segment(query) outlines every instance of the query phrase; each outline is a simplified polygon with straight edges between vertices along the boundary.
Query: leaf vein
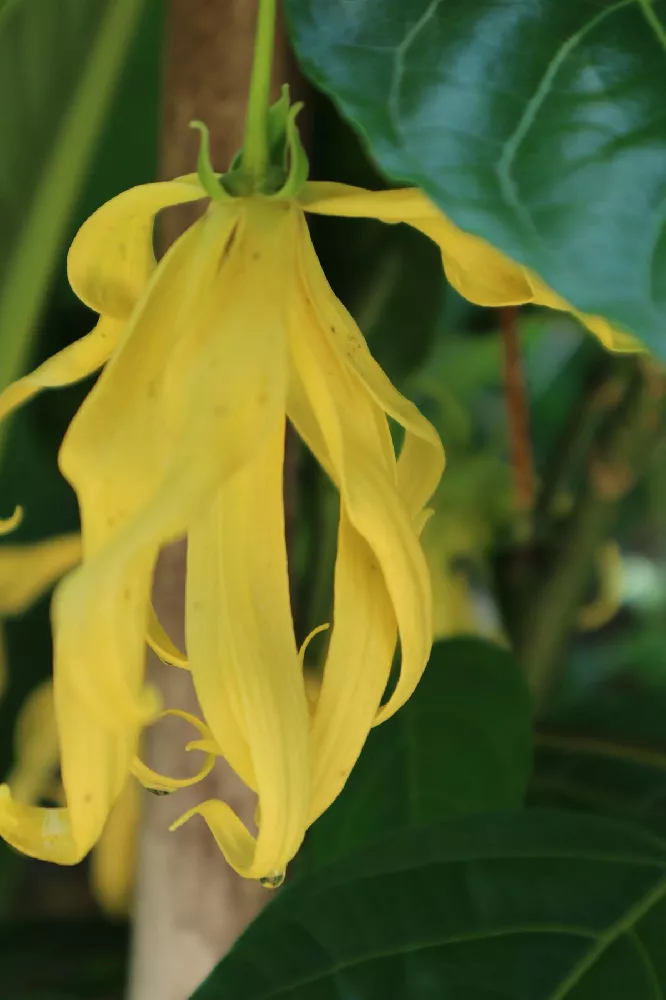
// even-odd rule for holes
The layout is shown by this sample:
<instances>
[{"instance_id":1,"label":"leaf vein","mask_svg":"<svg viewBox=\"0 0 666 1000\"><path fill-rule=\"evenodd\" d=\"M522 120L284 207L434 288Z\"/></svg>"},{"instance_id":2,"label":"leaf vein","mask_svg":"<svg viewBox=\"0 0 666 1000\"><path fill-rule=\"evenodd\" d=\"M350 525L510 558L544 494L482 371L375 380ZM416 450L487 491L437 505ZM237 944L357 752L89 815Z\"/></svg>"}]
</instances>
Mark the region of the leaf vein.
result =
<instances>
[{"instance_id":1,"label":"leaf vein","mask_svg":"<svg viewBox=\"0 0 666 1000\"><path fill-rule=\"evenodd\" d=\"M649 953L642 941L638 933L634 928L627 932L627 937L633 945L645 969L647 977L651 986L654 1000L664 1000L664 995L660 985L656 970Z\"/></svg>"},{"instance_id":2,"label":"leaf vein","mask_svg":"<svg viewBox=\"0 0 666 1000\"><path fill-rule=\"evenodd\" d=\"M536 117L551 89L555 78L561 67L570 54L580 45L584 38L609 16L617 11L633 4L636 0L619 0L616 3L602 11L589 21L584 27L562 43L550 61L534 93L528 102L513 132L504 142L500 156L495 168L499 182L501 194L508 206L514 209L523 224L525 235L529 234L543 245L543 239L540 235L529 211L521 200L513 172L513 168L519 150L535 121Z\"/></svg>"},{"instance_id":3,"label":"leaf vein","mask_svg":"<svg viewBox=\"0 0 666 1000\"><path fill-rule=\"evenodd\" d=\"M578 961L569 974L548 1000L564 1000L585 974L614 942L623 934L633 929L634 924L651 909L653 905L666 895L666 878L661 880L604 933L599 935L597 944L593 947Z\"/></svg>"}]
</instances>

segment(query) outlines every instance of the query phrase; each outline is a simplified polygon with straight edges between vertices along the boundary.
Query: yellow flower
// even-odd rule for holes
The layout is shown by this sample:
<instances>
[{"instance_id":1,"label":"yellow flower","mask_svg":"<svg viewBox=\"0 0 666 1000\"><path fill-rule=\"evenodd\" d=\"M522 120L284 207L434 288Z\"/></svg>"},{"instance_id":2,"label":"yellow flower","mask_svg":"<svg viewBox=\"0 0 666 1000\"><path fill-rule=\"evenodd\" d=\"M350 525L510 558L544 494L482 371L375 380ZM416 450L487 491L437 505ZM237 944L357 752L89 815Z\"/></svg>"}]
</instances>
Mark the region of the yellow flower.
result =
<instances>
[{"instance_id":1,"label":"yellow flower","mask_svg":"<svg viewBox=\"0 0 666 1000\"><path fill-rule=\"evenodd\" d=\"M7 389L0 399L0 418L43 388L66 385L106 366L64 436L59 465L78 496L82 524L83 564L59 585L53 601L55 702L66 807L49 811L16 802L5 785L0 790L0 834L20 851L60 863L75 863L96 843L131 771L147 784L169 790L182 784L152 773L135 759L139 733L157 714L156 695L143 684L145 641L176 666L189 667L205 721L189 718L203 737L189 746L209 753L198 779L220 753L258 795L258 835L254 837L226 803L206 800L179 820L202 814L230 864L242 875L274 883L297 851L307 828L340 793L371 727L393 714L413 693L430 654L432 632L431 587L419 535L445 460L434 428L393 386L374 361L356 324L331 291L316 256L303 212L368 217L415 226L439 245L449 279L464 296L488 305L533 301L537 297L529 274L482 241L457 229L418 190L371 192L336 184L306 183L297 169L276 194L243 193L243 176L228 175L232 198L204 163L197 175L131 189L100 208L81 228L69 252L68 273L74 292L101 317L94 331ZM332 629L320 689L307 692L291 619L284 526L282 468L286 419L290 421L341 493ZM151 610L150 588L157 555L164 545L183 534L188 538L186 613L187 657L173 646ZM155 265L152 246L154 216L168 206L211 196L206 212ZM382 704L398 637L401 651L400 675L387 704ZM388 417L404 427L404 442L396 457ZM284 126L293 152L293 114Z\"/></svg>"},{"instance_id":2,"label":"yellow flower","mask_svg":"<svg viewBox=\"0 0 666 1000\"><path fill-rule=\"evenodd\" d=\"M55 698L66 808L45 810L15 802L5 787L0 805L0 832L15 848L61 863L74 863L94 845L135 761L138 733L156 712L155 698L143 686L145 632L166 657L184 663L158 627L149 605L152 575L159 548L180 535L188 536L187 651L194 684L210 734L199 744L224 756L259 797L259 833L255 840L225 802L209 801L198 806L231 864L245 876L273 879L296 853L306 829L340 792L372 725L390 716L413 692L427 661L431 644L431 600L427 567L418 539L423 510L441 475L444 454L434 428L393 387L369 353L357 326L330 290L314 252L300 202L257 196L210 204L204 217L190 228L156 267L152 251L153 218L165 206L206 197L195 176L133 189L104 206L80 229L67 262L72 288L101 318L93 332L8 389L0 403L3 415L43 387L67 384L109 362L67 431L58 461L77 494L82 518L83 564L61 583L53 601ZM288 417L341 492L333 625L323 678L314 709L310 712L290 612L282 494L284 428ZM380 708L399 633L402 657L401 676L389 701ZM396 460L386 415L405 427L404 444Z\"/></svg>"}]
</instances>

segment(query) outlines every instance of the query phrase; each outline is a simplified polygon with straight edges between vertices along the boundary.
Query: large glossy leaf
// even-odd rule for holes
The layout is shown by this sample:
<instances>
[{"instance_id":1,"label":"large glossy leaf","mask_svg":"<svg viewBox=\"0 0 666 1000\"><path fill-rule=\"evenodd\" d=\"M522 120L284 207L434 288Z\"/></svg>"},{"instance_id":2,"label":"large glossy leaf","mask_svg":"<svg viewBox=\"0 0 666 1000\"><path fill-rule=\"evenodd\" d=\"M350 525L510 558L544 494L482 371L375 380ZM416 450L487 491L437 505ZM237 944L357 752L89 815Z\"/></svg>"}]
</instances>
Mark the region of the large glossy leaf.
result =
<instances>
[{"instance_id":1,"label":"large glossy leaf","mask_svg":"<svg viewBox=\"0 0 666 1000\"><path fill-rule=\"evenodd\" d=\"M497 646L471 637L436 643L421 683L408 703L391 719L373 731L340 797L313 827L297 864L303 869L313 869L399 831L424 826L474 812L516 809L523 803L531 766L531 702L520 669L510 653Z\"/></svg>"},{"instance_id":2,"label":"large glossy leaf","mask_svg":"<svg viewBox=\"0 0 666 1000\"><path fill-rule=\"evenodd\" d=\"M666 987L666 963L663 943L666 929L666 844L621 824L563 813L522 812L517 814L473 817L425 830L402 834L288 887L255 922L195 995L196 1000L371 1000L630 1000L658 1000Z\"/></svg>"},{"instance_id":3,"label":"large glossy leaf","mask_svg":"<svg viewBox=\"0 0 666 1000\"><path fill-rule=\"evenodd\" d=\"M72 206L80 188L144 0L10 0L0 8L0 212L0 388L15 376L24 362L29 337L36 320Z\"/></svg>"},{"instance_id":4,"label":"large glossy leaf","mask_svg":"<svg viewBox=\"0 0 666 1000\"><path fill-rule=\"evenodd\" d=\"M377 160L389 176L421 186L460 227L480 235L534 270L577 308L604 315L637 334L665 358L664 314L666 306L666 115L663 98L666 87L666 2L653 0L381 0L286 0L293 38L307 74L330 95L363 134Z\"/></svg>"}]
</instances>

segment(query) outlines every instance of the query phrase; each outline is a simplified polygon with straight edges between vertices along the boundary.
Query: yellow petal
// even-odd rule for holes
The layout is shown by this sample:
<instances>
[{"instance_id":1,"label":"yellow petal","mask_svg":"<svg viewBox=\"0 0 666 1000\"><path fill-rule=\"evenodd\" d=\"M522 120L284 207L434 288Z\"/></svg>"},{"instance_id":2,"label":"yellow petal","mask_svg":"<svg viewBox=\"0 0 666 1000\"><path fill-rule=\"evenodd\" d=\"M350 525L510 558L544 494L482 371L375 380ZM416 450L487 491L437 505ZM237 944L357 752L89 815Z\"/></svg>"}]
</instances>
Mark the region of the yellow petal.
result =
<instances>
[{"instance_id":1,"label":"yellow petal","mask_svg":"<svg viewBox=\"0 0 666 1000\"><path fill-rule=\"evenodd\" d=\"M311 740L313 768L312 779L312 799L309 823L313 822L334 800L342 789L360 753L376 717L380 702L388 681L396 642L395 616L376 560L368 545L350 523L343 505L341 511L335 572L334 623L321 685L312 719Z\"/></svg>"},{"instance_id":2,"label":"yellow petal","mask_svg":"<svg viewBox=\"0 0 666 1000\"><path fill-rule=\"evenodd\" d=\"M52 683L49 679L35 687L26 698L17 717L14 741L14 764L7 781L14 797L20 803L33 804L46 795L51 786L58 762L58 745Z\"/></svg>"},{"instance_id":3,"label":"yellow petal","mask_svg":"<svg viewBox=\"0 0 666 1000\"><path fill-rule=\"evenodd\" d=\"M374 218L389 223L404 222L421 231L440 247L447 279L461 295L470 301L483 306L517 305L531 302L571 313L596 336L607 349L617 352L643 352L647 350L637 338L615 328L605 318L579 311L545 284L536 274L503 254L485 240L458 228L419 189L403 189L375 192L337 183L307 182L299 199L303 208L316 214Z\"/></svg>"},{"instance_id":4,"label":"yellow petal","mask_svg":"<svg viewBox=\"0 0 666 1000\"><path fill-rule=\"evenodd\" d=\"M173 246L158 267L118 349L71 424L60 451L60 466L76 491L81 512L84 561L57 589L53 603L56 702L64 786L76 844L87 849L100 834L109 809L122 790L134 758L139 730L156 707L143 687L144 642L153 569L160 546L184 533L214 499L220 483L250 460L284 410L285 376L284 344L279 313L275 308L284 282L284 243L294 213L287 207L261 202L255 207L216 205ZM102 781L97 799L93 786ZM89 753L85 739L94 741Z\"/></svg>"},{"instance_id":5,"label":"yellow petal","mask_svg":"<svg viewBox=\"0 0 666 1000\"><path fill-rule=\"evenodd\" d=\"M146 636L146 641L149 646L163 662L184 669L189 669L189 663L185 654L178 649L164 628L151 602L149 606Z\"/></svg>"},{"instance_id":6,"label":"yellow petal","mask_svg":"<svg viewBox=\"0 0 666 1000\"><path fill-rule=\"evenodd\" d=\"M429 576L415 526L414 515L400 491L385 456L368 408L375 405L364 383L342 360L337 334L332 334L330 320L333 294L323 278L320 265L305 231L300 246L299 284L292 296L292 314L289 333L292 366L303 392L299 399L292 393L289 399L289 415L298 430L303 423L319 426L349 520L368 545L376 561L390 597L401 640L402 663L399 679L390 700L378 711L377 722L388 718L413 692L426 664L431 646L431 596ZM298 412L293 408L298 401L302 410ZM307 406L310 412L305 420L303 414Z\"/></svg>"},{"instance_id":7,"label":"yellow petal","mask_svg":"<svg viewBox=\"0 0 666 1000\"><path fill-rule=\"evenodd\" d=\"M24 513L22 507L16 506L12 515L4 519L0 519L0 537L9 534L17 528L22 521Z\"/></svg>"},{"instance_id":8,"label":"yellow petal","mask_svg":"<svg viewBox=\"0 0 666 1000\"><path fill-rule=\"evenodd\" d=\"M316 302L321 321L330 331L331 341L337 348L339 355L363 383L380 408L405 428L405 438L398 462L398 485L413 516L418 515L433 493L441 477L444 467L444 451L436 430L412 402L399 393L372 356L356 323L333 293L317 260L304 224L303 238L307 247L304 257L304 265L307 269L307 278Z\"/></svg>"},{"instance_id":9,"label":"yellow petal","mask_svg":"<svg viewBox=\"0 0 666 1000\"><path fill-rule=\"evenodd\" d=\"M10 385L0 396L0 420L44 388L56 388L76 382L92 374L107 362L118 343L128 320L155 268L153 245L153 226L155 213L168 206L205 197L194 175L171 182L145 185L131 189L106 203L84 223L73 242L68 255L68 275L72 288L81 300L102 316L93 331L49 359L32 372Z\"/></svg>"},{"instance_id":10,"label":"yellow petal","mask_svg":"<svg viewBox=\"0 0 666 1000\"><path fill-rule=\"evenodd\" d=\"M309 182L305 187L300 199L302 206L308 211L320 214L354 217L375 218L388 223L404 222L421 231L439 246L448 280L463 297L482 306L496 306L522 304L532 300L532 289L524 268L504 255L485 240L460 229L450 220L418 189L403 189L372 192L346 185L323 182Z\"/></svg>"},{"instance_id":11,"label":"yellow petal","mask_svg":"<svg viewBox=\"0 0 666 1000\"><path fill-rule=\"evenodd\" d=\"M7 415L45 388L56 388L74 383L92 374L108 361L118 342L125 326L124 322L106 317L102 317L90 333L64 349L46 361L32 372L9 385L0 395L0 420L5 419Z\"/></svg>"},{"instance_id":12,"label":"yellow petal","mask_svg":"<svg viewBox=\"0 0 666 1000\"><path fill-rule=\"evenodd\" d=\"M309 720L301 667L291 619L284 525L283 492L284 418L277 423L265 448L222 485L214 506L196 521L189 534L187 590L187 640L193 679L203 713L222 752L240 772L240 747L231 741L239 732L245 734L261 816L256 843L225 804L208 802L190 811L182 821L197 813L204 817L231 866L246 877L263 878L283 870L301 845L310 809L310 776L308 752ZM230 733L227 727L231 717L236 715L237 731Z\"/></svg>"},{"instance_id":13,"label":"yellow petal","mask_svg":"<svg viewBox=\"0 0 666 1000\"><path fill-rule=\"evenodd\" d=\"M565 300L551 289L535 274L530 273L529 278L534 294L534 303L546 307L571 313L598 338L604 347L608 350L619 353L639 353L646 352L647 348L636 338L631 335L615 329L610 322L602 317L578 311Z\"/></svg>"},{"instance_id":14,"label":"yellow petal","mask_svg":"<svg viewBox=\"0 0 666 1000\"><path fill-rule=\"evenodd\" d=\"M8 785L0 785L0 836L16 849L32 857L64 865L76 864L83 858L98 838L117 794L118 778L117 769L125 774L135 748L124 739L109 739L108 733L84 716L76 717L77 702L70 700L71 690L60 682L52 694L49 684L41 685L24 707L17 733L17 764L9 780L16 783L14 797ZM73 775L79 797L75 801L76 809L40 807L19 799L33 800L48 793L57 761L57 745L54 721L53 694L56 700L55 711L61 726L69 727L67 748L70 758L67 764L68 776L63 762L63 774L71 783Z\"/></svg>"},{"instance_id":15,"label":"yellow petal","mask_svg":"<svg viewBox=\"0 0 666 1000\"><path fill-rule=\"evenodd\" d=\"M69 282L76 295L95 312L121 320L128 320L155 267L153 244L153 227L156 214L167 207L208 197L194 175L167 182L158 182L131 188L101 206L80 228L69 250L67 265Z\"/></svg>"},{"instance_id":16,"label":"yellow petal","mask_svg":"<svg viewBox=\"0 0 666 1000\"><path fill-rule=\"evenodd\" d=\"M11 796L8 785L4 784L0 786L0 836L15 849L28 856L63 865L72 865L78 863L86 852L81 851L73 836L70 816L66 808L47 808L16 802Z\"/></svg>"},{"instance_id":17,"label":"yellow petal","mask_svg":"<svg viewBox=\"0 0 666 1000\"><path fill-rule=\"evenodd\" d=\"M136 872L139 828L141 809L141 788L135 780L129 780L112 810L99 840L91 856L90 872L91 888L94 896L103 912L113 918L125 917L129 913Z\"/></svg>"},{"instance_id":18,"label":"yellow petal","mask_svg":"<svg viewBox=\"0 0 666 1000\"><path fill-rule=\"evenodd\" d=\"M4 545L0 547L0 614L6 616L18 614L29 606L69 569L79 562L81 554L81 540L78 532L47 539L41 542L19 545Z\"/></svg>"},{"instance_id":19,"label":"yellow petal","mask_svg":"<svg viewBox=\"0 0 666 1000\"><path fill-rule=\"evenodd\" d=\"M137 757L132 765L132 773L144 787L152 791L170 792L193 785L204 779L211 771L215 763L216 754L208 752L205 761L195 775L185 778L174 778L160 774L150 768ZM197 729L206 742L211 739L210 731L207 725L190 713L175 709L161 711L155 720L155 724L166 717L174 717L181 718ZM193 745L189 744L186 749L191 749Z\"/></svg>"}]
</instances>

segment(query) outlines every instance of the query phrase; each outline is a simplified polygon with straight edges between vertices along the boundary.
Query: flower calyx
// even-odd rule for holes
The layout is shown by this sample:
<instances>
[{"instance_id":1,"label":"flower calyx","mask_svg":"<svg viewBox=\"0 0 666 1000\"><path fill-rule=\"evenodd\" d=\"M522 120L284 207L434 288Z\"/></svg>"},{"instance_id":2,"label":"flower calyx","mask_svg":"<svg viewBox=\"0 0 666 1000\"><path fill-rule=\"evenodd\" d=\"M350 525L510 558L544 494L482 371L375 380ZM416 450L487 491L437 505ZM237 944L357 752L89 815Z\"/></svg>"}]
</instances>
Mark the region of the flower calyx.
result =
<instances>
[{"instance_id":1,"label":"flower calyx","mask_svg":"<svg viewBox=\"0 0 666 1000\"><path fill-rule=\"evenodd\" d=\"M191 121L190 126L200 131L202 136L197 165L198 178L201 185L212 200L227 203L235 199L258 195L277 200L290 200L296 197L307 180L309 173L309 164L296 122L297 116L303 107L303 103L290 104L289 85L283 85L281 97L270 108L268 114L268 137L269 163L265 175L260 182L243 167L243 150L239 151L233 159L228 172L223 175L216 173L211 165L209 132L207 126L199 121Z\"/></svg>"}]
</instances>

